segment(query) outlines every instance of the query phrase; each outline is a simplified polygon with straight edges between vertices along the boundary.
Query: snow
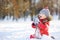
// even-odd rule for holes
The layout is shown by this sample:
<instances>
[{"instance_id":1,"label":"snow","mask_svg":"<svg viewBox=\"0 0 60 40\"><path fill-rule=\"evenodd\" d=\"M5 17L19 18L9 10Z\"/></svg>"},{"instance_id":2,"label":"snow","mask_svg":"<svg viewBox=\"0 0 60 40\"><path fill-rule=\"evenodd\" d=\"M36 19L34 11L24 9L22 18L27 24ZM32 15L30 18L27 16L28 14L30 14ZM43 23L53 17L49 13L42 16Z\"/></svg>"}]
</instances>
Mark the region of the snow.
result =
<instances>
[{"instance_id":1,"label":"snow","mask_svg":"<svg viewBox=\"0 0 60 40\"><path fill-rule=\"evenodd\" d=\"M0 20L0 40L39 40L41 39L31 39L29 38L31 34L34 34L34 30L31 26L32 21L30 19L30 15L25 22L24 19L24 18L19 19L18 21L14 20L13 22L12 18L14 17L9 18L9 19L8 21L6 16L4 20L2 20L4 21ZM60 38L60 27L59 23L60 25L60 20L57 20L58 19L58 16L54 15L56 16L53 16L53 20L51 21L50 22L49 31L50 35L54 36L56 38L54 40L59 40ZM45 35L44 35L41 40L52 40L54 39L52 39L49 37ZM56 19L56 20L55 20L55 19Z\"/></svg>"}]
</instances>

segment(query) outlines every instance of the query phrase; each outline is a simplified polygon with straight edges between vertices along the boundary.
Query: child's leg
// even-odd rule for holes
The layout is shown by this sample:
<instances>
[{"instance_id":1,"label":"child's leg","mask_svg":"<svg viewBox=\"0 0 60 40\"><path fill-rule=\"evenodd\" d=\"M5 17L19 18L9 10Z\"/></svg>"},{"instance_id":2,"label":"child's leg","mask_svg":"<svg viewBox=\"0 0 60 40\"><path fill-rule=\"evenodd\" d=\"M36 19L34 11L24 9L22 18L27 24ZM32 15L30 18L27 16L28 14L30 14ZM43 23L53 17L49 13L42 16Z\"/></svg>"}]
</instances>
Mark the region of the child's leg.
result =
<instances>
[{"instance_id":1,"label":"child's leg","mask_svg":"<svg viewBox=\"0 0 60 40\"><path fill-rule=\"evenodd\" d=\"M36 38L41 39L42 35L41 36L40 31L37 27L35 34Z\"/></svg>"},{"instance_id":2,"label":"child's leg","mask_svg":"<svg viewBox=\"0 0 60 40\"><path fill-rule=\"evenodd\" d=\"M40 33L39 29L37 27L35 30L35 33L31 35L30 34L30 38L34 38L41 39L42 35Z\"/></svg>"}]
</instances>

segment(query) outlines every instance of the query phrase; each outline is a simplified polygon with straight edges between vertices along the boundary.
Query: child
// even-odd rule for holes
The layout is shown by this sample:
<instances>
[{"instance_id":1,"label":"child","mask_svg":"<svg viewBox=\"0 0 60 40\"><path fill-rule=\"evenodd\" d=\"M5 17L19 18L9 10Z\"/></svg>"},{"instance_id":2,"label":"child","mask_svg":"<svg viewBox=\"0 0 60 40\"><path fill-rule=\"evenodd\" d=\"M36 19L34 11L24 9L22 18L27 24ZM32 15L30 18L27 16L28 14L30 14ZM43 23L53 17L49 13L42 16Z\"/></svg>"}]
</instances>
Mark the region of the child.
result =
<instances>
[{"instance_id":1,"label":"child","mask_svg":"<svg viewBox=\"0 0 60 40\"><path fill-rule=\"evenodd\" d=\"M36 34L30 36L30 38L40 38L44 35L45 35L49 36L53 39L56 39L54 37L49 35L48 29L49 23L49 22L51 19L50 12L48 8L45 8L41 10L38 16L39 22L38 23L34 23L33 21L32 26L32 27L38 29L38 31L40 35L40 37L37 37ZM47 25L48 25L48 26L47 27Z\"/></svg>"}]
</instances>

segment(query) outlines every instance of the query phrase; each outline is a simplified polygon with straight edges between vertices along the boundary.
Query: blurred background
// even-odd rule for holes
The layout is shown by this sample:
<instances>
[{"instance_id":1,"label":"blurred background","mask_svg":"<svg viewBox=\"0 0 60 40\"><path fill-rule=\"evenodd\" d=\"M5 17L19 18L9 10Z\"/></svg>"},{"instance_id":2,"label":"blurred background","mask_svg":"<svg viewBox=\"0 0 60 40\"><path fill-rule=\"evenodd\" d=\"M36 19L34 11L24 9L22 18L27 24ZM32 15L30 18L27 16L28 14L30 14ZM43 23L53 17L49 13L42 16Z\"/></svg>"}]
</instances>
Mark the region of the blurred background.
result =
<instances>
[{"instance_id":1,"label":"blurred background","mask_svg":"<svg viewBox=\"0 0 60 40\"><path fill-rule=\"evenodd\" d=\"M7 20L11 18L11 16L13 20L18 20L20 18L24 18L25 21L27 17L30 16L31 20L33 20L33 17L37 15L41 9L45 7L46 6L48 6L52 16L57 15L59 20L60 18L60 0L0 0L0 20L4 20L6 16L7 18Z\"/></svg>"},{"instance_id":2,"label":"blurred background","mask_svg":"<svg viewBox=\"0 0 60 40\"><path fill-rule=\"evenodd\" d=\"M51 35L55 37L56 39L55 40L60 40L60 24L59 26L60 22L60 0L0 0L0 40L30 40L30 35L35 33L35 29L32 28L31 25L34 17L38 15L36 14L39 14L40 10L47 6L48 6L52 16L53 21L52 19L50 22L49 31ZM43 36L41 40L52 40L54 39L49 38L51 37ZM31 39L34 40L39 40L41 39Z\"/></svg>"}]
</instances>

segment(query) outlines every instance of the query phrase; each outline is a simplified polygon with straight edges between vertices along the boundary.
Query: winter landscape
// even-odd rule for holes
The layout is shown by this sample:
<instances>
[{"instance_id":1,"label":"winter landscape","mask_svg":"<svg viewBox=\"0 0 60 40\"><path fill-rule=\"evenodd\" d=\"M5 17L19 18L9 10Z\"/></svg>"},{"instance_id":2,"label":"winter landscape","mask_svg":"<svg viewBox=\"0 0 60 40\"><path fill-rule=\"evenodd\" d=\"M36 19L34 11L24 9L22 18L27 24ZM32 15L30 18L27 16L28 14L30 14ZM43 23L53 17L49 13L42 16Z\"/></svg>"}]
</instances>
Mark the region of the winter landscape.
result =
<instances>
[{"instance_id":1,"label":"winter landscape","mask_svg":"<svg viewBox=\"0 0 60 40\"><path fill-rule=\"evenodd\" d=\"M34 34L34 30L31 26L32 21L31 21L29 16L26 21L22 20L25 18L21 18L17 21L15 20L13 21L11 16L11 19L10 17L8 21L6 16L5 18L2 22L2 20L0 20L0 40L60 40L60 20L58 20L58 16L56 15L54 15L53 18L52 22L51 20L50 23L49 30L50 34L54 36L55 38L56 39L51 39L51 38L45 35L41 38L43 39L31 39L29 38L31 34Z\"/></svg>"},{"instance_id":2,"label":"winter landscape","mask_svg":"<svg viewBox=\"0 0 60 40\"><path fill-rule=\"evenodd\" d=\"M0 0L0 40L60 40L60 0ZM50 26L48 26L49 27L49 34L55 37L55 39L52 39L51 37L45 35L43 35L41 39L36 39L35 37L34 39L30 39L30 36L31 34L35 34L35 29L34 28L32 28L32 23L33 21L32 20L33 20L33 18L38 15L38 19L41 19L41 17L43 17L43 21L42 21L43 24L43 21L46 21L47 20L48 23L50 21ZM51 21L50 20L48 21L47 19L49 18L50 19L49 17L50 17L50 14L52 15L51 18L53 19ZM42 9L46 9L41 12ZM43 16L41 16L41 14L43 14ZM43 28L44 31L46 32ZM46 20L44 20L46 18ZM47 10L47 13L46 10ZM46 17L44 18L44 17ZM39 14L40 14L40 15ZM48 14L48 15L47 14ZM40 17L40 18L39 17ZM46 22L45 22L46 23ZM46 27L47 28L47 27Z\"/></svg>"}]
</instances>

